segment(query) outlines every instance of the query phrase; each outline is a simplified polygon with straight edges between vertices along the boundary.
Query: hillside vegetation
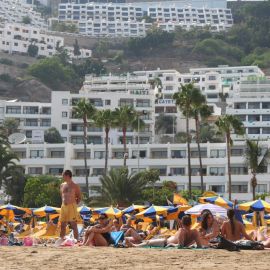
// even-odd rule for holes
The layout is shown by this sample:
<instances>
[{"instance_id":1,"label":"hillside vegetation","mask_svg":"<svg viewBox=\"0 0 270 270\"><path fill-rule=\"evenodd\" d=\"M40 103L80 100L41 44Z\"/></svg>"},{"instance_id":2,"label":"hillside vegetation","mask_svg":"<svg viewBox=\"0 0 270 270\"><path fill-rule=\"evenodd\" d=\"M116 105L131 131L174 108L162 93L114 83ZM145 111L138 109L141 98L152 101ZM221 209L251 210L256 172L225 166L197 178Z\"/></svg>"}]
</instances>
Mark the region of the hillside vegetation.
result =
<instances>
[{"instance_id":1,"label":"hillside vegetation","mask_svg":"<svg viewBox=\"0 0 270 270\"><path fill-rule=\"evenodd\" d=\"M228 32L212 33L205 29L201 30L195 29L188 31L179 28L173 33L169 33L153 28L144 38L114 39L97 39L86 37L78 37L79 46L87 47L93 50L93 58L82 61L78 60L71 62L66 56L64 51L60 51L57 56L47 59L41 59L16 55L6 55L0 54L0 97L18 98L22 99L29 94L31 99L41 101L44 97L44 89L46 89L46 102L51 90L67 90L78 91L82 84L85 74L123 73L136 70L154 69L158 68L165 69L176 69L182 72L187 72L190 67L202 67L207 66L211 67L224 64L233 65L259 65L267 74L270 67L270 1L249 3L240 2L230 3L232 10L235 24ZM69 36L67 45L73 45L75 38Z\"/></svg>"}]
</instances>

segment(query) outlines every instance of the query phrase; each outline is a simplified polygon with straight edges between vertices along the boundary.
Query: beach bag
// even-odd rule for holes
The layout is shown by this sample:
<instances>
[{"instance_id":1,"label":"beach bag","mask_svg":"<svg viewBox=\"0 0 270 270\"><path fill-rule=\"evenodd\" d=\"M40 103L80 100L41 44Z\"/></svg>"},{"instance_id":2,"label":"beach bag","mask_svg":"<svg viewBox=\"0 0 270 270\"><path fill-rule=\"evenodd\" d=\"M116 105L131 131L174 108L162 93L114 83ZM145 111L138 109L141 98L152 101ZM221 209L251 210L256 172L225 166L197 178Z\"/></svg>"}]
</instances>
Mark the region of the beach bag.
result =
<instances>
[{"instance_id":1,"label":"beach bag","mask_svg":"<svg viewBox=\"0 0 270 270\"><path fill-rule=\"evenodd\" d=\"M75 245L76 244L76 240L75 239L67 238L66 238L62 244L59 246L64 247L71 247Z\"/></svg>"},{"instance_id":2,"label":"beach bag","mask_svg":"<svg viewBox=\"0 0 270 270\"><path fill-rule=\"evenodd\" d=\"M236 244L239 249L244 250L262 250L264 249L264 245L261 243L256 241L246 240L241 240L233 242Z\"/></svg>"},{"instance_id":3,"label":"beach bag","mask_svg":"<svg viewBox=\"0 0 270 270\"><path fill-rule=\"evenodd\" d=\"M219 236L211 240L210 239L211 247L214 248L221 249L225 249L229 251L240 251L239 247L233 242L224 238L223 236L219 235Z\"/></svg>"},{"instance_id":4,"label":"beach bag","mask_svg":"<svg viewBox=\"0 0 270 270\"><path fill-rule=\"evenodd\" d=\"M0 239L0 245L3 246L8 246L9 241L7 237L6 236L2 236Z\"/></svg>"},{"instance_id":5,"label":"beach bag","mask_svg":"<svg viewBox=\"0 0 270 270\"><path fill-rule=\"evenodd\" d=\"M33 239L30 237L25 237L23 241L24 244L22 245L27 246L33 246Z\"/></svg>"}]
</instances>

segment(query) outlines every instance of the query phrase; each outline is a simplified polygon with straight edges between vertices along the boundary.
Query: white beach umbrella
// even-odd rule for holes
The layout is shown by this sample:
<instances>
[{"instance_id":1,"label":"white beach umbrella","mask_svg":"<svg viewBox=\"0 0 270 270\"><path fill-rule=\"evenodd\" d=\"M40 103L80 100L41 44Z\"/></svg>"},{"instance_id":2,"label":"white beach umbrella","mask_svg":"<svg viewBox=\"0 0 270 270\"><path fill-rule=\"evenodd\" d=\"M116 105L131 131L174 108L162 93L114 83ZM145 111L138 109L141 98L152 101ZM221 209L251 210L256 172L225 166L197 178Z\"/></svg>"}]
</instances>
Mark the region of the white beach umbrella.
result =
<instances>
[{"instance_id":1,"label":"white beach umbrella","mask_svg":"<svg viewBox=\"0 0 270 270\"><path fill-rule=\"evenodd\" d=\"M200 215L203 210L210 210L213 215L218 216L227 217L227 211L226 209L221 207L217 205L209 204L199 204L191 208L186 211L185 210L185 214L196 215Z\"/></svg>"}]
</instances>

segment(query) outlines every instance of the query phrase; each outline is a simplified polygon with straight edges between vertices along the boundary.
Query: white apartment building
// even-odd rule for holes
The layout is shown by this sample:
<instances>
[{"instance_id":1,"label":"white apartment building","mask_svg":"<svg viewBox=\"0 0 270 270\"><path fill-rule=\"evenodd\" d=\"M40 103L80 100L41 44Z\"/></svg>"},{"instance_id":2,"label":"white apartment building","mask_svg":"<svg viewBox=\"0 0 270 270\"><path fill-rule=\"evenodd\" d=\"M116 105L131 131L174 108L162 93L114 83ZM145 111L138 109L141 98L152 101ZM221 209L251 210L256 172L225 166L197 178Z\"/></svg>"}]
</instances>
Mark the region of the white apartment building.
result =
<instances>
[{"instance_id":1,"label":"white apartment building","mask_svg":"<svg viewBox=\"0 0 270 270\"><path fill-rule=\"evenodd\" d=\"M0 27L0 50L10 53L18 53L27 54L29 45L34 45L38 47L38 51L37 55L47 57L55 55L58 47L63 47L68 51L70 58L77 58L77 56L74 56L74 51L73 47L65 47L64 44L64 38L54 35L50 35L46 30L31 26L27 24L8 23ZM81 55L78 56L78 58L86 58L91 57L92 51L88 49L80 49Z\"/></svg>"},{"instance_id":2,"label":"white apartment building","mask_svg":"<svg viewBox=\"0 0 270 270\"><path fill-rule=\"evenodd\" d=\"M198 8L190 6L184 6L180 4L169 2L165 5L162 5L161 2L154 2L148 5L141 3L124 4L122 3L117 4L113 3L96 3L92 2L81 4L72 2L70 3L63 3L59 4L59 8L58 17L59 21L73 22L78 23L79 32L83 34L94 36L103 36L116 37L121 35L126 37L131 36L145 36L147 30L153 26L160 28L165 31L172 32L178 27L180 27L188 30L195 27L201 28L206 27L215 32L228 30L233 24L232 14L230 9L222 8L206 8L204 7ZM154 23L145 23L144 16L150 17Z\"/></svg>"},{"instance_id":3,"label":"white apartment building","mask_svg":"<svg viewBox=\"0 0 270 270\"><path fill-rule=\"evenodd\" d=\"M140 132L139 140L141 144L149 143L153 142L154 134L154 112L155 101L154 90L151 89L146 76L135 76L128 74L125 76L113 76L113 75L98 77L86 76L84 84L82 88L78 94L67 92L52 92L52 126L56 127L60 132L61 136L66 140L74 144L83 144L83 125L81 120L75 119L72 114L72 109L78 100L82 98L88 99L94 104L97 109L109 109L113 110L118 107L126 105L131 106L140 114L140 118L144 120L145 126ZM105 134L102 128L98 128L90 125L88 132L88 136L89 143L99 144L103 144L105 139ZM110 142L113 144L118 144L122 142L122 129L113 129L110 135ZM138 133L130 128L127 130L127 143L137 143L138 139Z\"/></svg>"},{"instance_id":4,"label":"white apartment building","mask_svg":"<svg viewBox=\"0 0 270 270\"><path fill-rule=\"evenodd\" d=\"M31 25L41 28L47 28L47 25L44 19L42 18L40 13L35 11L30 5L28 5L21 0L0 0L0 21L2 22L15 23L21 23L24 17L29 17L31 20Z\"/></svg>"},{"instance_id":5,"label":"white apartment building","mask_svg":"<svg viewBox=\"0 0 270 270\"><path fill-rule=\"evenodd\" d=\"M13 150L17 153L20 158L20 163L25 169L25 173L34 175L43 174L61 175L64 169L71 169L74 174L74 180L82 186L80 187L85 187L83 152L83 145L67 143L63 144L29 144L12 145ZM130 173L145 169L159 169L161 181L170 180L175 181L179 190L188 189L188 184L187 153L186 144L141 144L139 147L140 156L139 163L137 158L138 148L137 144L128 144L129 156L127 160L127 165ZM212 190L222 195L227 196L227 185L228 177L227 168L226 145L222 143L215 144L214 143L201 144L203 160L202 158L205 187L208 190ZM252 199L252 191L250 182L251 176L247 168L243 158L245 146L245 142L235 142L231 152L232 180L232 198L240 200L248 200ZM89 181L91 187L100 185L99 178L104 172L104 145L94 144L89 144L87 147L88 163L90 176ZM122 153L123 155L123 145L119 144L109 144L109 159L108 161L109 169L115 169L120 168L123 164ZM192 188L199 189L200 185L199 166L198 153L196 144L191 144ZM262 193L270 191L269 165L265 169L265 173L257 175L258 181L257 192ZM269 141L264 142L264 147L270 147Z\"/></svg>"},{"instance_id":6,"label":"white apartment building","mask_svg":"<svg viewBox=\"0 0 270 270\"><path fill-rule=\"evenodd\" d=\"M232 92L227 100L228 106L225 113L236 115L243 121L244 126L246 130L246 137L253 139L266 140L270 139L270 80L265 77L258 77L250 76L249 78L243 79L237 84L234 87ZM236 136L235 135L236 139L241 139L241 136Z\"/></svg>"}]
</instances>

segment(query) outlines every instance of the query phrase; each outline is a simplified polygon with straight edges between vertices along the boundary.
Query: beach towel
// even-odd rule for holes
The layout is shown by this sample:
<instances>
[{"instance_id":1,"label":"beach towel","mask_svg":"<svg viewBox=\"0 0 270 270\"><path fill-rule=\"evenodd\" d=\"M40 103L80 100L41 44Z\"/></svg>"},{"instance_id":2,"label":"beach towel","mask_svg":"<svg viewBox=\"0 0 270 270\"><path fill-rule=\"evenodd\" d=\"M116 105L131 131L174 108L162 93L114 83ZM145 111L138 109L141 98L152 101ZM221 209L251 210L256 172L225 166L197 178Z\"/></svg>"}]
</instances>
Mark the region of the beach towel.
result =
<instances>
[{"instance_id":1,"label":"beach towel","mask_svg":"<svg viewBox=\"0 0 270 270\"><path fill-rule=\"evenodd\" d=\"M117 232L112 232L110 233L111 239L112 240L115 247L118 246L119 242L119 241L123 241L124 239L124 233L123 231L119 231Z\"/></svg>"}]
</instances>

